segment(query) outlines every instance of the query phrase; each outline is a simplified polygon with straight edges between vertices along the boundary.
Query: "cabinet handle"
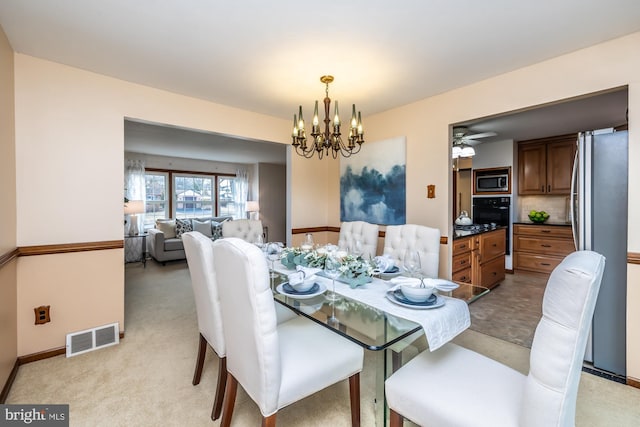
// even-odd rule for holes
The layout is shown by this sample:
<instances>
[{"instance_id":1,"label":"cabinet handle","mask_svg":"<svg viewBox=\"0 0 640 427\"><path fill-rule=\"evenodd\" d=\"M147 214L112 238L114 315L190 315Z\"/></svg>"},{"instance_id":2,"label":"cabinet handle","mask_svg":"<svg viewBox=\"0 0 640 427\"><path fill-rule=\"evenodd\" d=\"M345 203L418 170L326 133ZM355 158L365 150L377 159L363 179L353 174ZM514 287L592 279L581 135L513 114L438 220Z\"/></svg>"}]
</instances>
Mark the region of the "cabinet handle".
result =
<instances>
[{"instance_id":1,"label":"cabinet handle","mask_svg":"<svg viewBox=\"0 0 640 427\"><path fill-rule=\"evenodd\" d=\"M552 231L550 230L540 230L540 232L545 233L549 233Z\"/></svg>"},{"instance_id":2,"label":"cabinet handle","mask_svg":"<svg viewBox=\"0 0 640 427\"><path fill-rule=\"evenodd\" d=\"M550 266L550 264L548 263L541 263L541 265L546 266Z\"/></svg>"},{"instance_id":3,"label":"cabinet handle","mask_svg":"<svg viewBox=\"0 0 640 427\"><path fill-rule=\"evenodd\" d=\"M494 243L492 246L495 247L498 245Z\"/></svg>"},{"instance_id":4,"label":"cabinet handle","mask_svg":"<svg viewBox=\"0 0 640 427\"><path fill-rule=\"evenodd\" d=\"M467 278L466 276L462 276L460 279L460 281L464 282L465 280L466 282Z\"/></svg>"},{"instance_id":5,"label":"cabinet handle","mask_svg":"<svg viewBox=\"0 0 640 427\"><path fill-rule=\"evenodd\" d=\"M552 247L552 245L546 244L541 244L541 246L547 248Z\"/></svg>"},{"instance_id":6,"label":"cabinet handle","mask_svg":"<svg viewBox=\"0 0 640 427\"><path fill-rule=\"evenodd\" d=\"M497 272L492 272L492 273L494 276L497 275Z\"/></svg>"}]
</instances>

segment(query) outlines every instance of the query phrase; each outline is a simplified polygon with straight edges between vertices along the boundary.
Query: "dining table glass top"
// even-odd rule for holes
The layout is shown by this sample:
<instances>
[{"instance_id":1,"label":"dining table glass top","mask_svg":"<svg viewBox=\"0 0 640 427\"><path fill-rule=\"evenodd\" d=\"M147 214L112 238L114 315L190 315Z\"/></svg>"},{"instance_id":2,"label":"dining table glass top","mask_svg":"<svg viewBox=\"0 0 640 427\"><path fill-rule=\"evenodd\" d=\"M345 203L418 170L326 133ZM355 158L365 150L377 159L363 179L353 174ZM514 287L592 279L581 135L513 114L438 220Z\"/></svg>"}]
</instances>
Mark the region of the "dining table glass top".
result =
<instances>
[{"instance_id":1,"label":"dining table glass top","mask_svg":"<svg viewBox=\"0 0 640 427\"><path fill-rule=\"evenodd\" d=\"M418 323L396 315L376 307L360 299L338 294L337 300L333 301L324 294L331 291L330 280L323 278L318 282L323 287L317 292L312 292L308 295L292 296L282 292L282 287L287 281L287 273L285 268L277 268L277 276L271 279L271 285L275 300L314 321L332 329L337 333L367 349L375 351L383 350L410 337L415 340L415 334L421 331L422 325ZM459 287L453 291L445 292L438 291L440 295L470 302L489 291L487 288L478 287L470 284L458 283ZM374 277L378 284L386 282ZM356 291L350 295L359 295Z\"/></svg>"}]
</instances>

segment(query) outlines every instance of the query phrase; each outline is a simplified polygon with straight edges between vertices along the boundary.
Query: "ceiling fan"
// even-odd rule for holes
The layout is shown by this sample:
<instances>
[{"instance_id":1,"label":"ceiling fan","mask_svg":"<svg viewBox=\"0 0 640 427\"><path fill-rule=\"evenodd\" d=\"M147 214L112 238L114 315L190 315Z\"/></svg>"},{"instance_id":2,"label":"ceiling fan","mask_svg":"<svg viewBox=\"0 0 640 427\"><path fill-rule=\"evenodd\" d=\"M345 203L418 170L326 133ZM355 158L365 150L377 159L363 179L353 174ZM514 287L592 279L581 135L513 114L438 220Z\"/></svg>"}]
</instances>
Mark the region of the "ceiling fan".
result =
<instances>
[{"instance_id":1,"label":"ceiling fan","mask_svg":"<svg viewBox=\"0 0 640 427\"><path fill-rule=\"evenodd\" d=\"M488 132L472 134L467 127L454 127L453 132L452 157L456 159L461 157L465 158L475 156L475 150L472 146L481 143L477 139L489 137L498 135L494 132Z\"/></svg>"},{"instance_id":2,"label":"ceiling fan","mask_svg":"<svg viewBox=\"0 0 640 427\"><path fill-rule=\"evenodd\" d=\"M453 145L464 143L468 145L475 145L480 143L483 141L476 141L479 139L496 136L498 133L494 132L471 133L467 127L453 127Z\"/></svg>"}]
</instances>

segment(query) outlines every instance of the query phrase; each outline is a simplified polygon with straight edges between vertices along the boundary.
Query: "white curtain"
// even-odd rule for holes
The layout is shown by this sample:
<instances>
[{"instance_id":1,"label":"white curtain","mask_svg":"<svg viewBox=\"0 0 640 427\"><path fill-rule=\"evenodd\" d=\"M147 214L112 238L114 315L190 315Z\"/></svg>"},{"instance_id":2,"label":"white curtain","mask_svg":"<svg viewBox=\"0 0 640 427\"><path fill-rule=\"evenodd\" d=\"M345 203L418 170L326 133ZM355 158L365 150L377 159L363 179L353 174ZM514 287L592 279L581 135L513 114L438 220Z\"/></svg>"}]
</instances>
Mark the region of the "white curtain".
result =
<instances>
[{"instance_id":1,"label":"white curtain","mask_svg":"<svg viewBox=\"0 0 640 427\"><path fill-rule=\"evenodd\" d=\"M234 201L237 207L237 212L236 210L237 218L234 219L245 219L247 216L246 210L246 206L248 194L248 176L245 170L238 169L236 173L235 188L234 194L235 200Z\"/></svg>"},{"instance_id":2,"label":"white curtain","mask_svg":"<svg viewBox=\"0 0 640 427\"><path fill-rule=\"evenodd\" d=\"M127 160L125 167L125 197L131 201L138 200L142 201L142 207L143 213L132 215L127 219L127 223L125 225L125 233L129 228L133 233L144 228L143 224L145 220L144 216L146 197L145 174L144 161L140 160Z\"/></svg>"},{"instance_id":3,"label":"white curtain","mask_svg":"<svg viewBox=\"0 0 640 427\"><path fill-rule=\"evenodd\" d=\"M130 200L146 200L145 175L145 166L143 160L127 160L125 170L125 196Z\"/></svg>"}]
</instances>

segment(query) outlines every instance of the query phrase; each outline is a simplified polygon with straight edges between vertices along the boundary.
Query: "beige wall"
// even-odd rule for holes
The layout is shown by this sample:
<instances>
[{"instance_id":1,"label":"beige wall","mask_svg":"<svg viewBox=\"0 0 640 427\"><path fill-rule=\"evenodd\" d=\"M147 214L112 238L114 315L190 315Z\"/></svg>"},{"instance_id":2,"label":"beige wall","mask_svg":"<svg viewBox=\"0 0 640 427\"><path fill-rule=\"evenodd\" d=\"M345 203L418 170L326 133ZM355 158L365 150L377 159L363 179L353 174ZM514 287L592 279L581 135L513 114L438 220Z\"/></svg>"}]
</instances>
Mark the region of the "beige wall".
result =
<instances>
[{"instance_id":1,"label":"beige wall","mask_svg":"<svg viewBox=\"0 0 640 427\"><path fill-rule=\"evenodd\" d=\"M380 140L399 135L407 136L407 221L440 228L445 235L451 236L451 207L450 196L451 166L449 136L449 125L458 122L493 115L625 85L629 85L629 135L630 175L628 251L640 253L640 222L635 220L640 214L640 187L632 184L640 181L640 168L634 167L640 160L640 32L635 34L585 49L490 79L367 118L366 129L368 140ZM627 343L628 376L640 379L640 274L631 274L638 266L629 266ZM441 274L450 274L450 246L441 251ZM436 199L428 199L424 196L427 184L436 184ZM337 198L337 192L331 198Z\"/></svg>"},{"instance_id":2,"label":"beige wall","mask_svg":"<svg viewBox=\"0 0 640 427\"><path fill-rule=\"evenodd\" d=\"M1 27L0 30L0 196L0 258L12 252L16 247L16 223L15 144L14 121L14 67L13 52ZM16 290L17 286L16 269L16 259L0 267L0 389L3 387L16 361L17 349Z\"/></svg>"},{"instance_id":3,"label":"beige wall","mask_svg":"<svg viewBox=\"0 0 640 427\"><path fill-rule=\"evenodd\" d=\"M17 246L117 240L122 238L122 214L124 135L124 118L128 117L268 141L287 142L290 122L149 88L24 55L15 54L16 138L16 174L18 197ZM124 270L122 250L107 250L90 253L23 257L18 264L18 306L19 356L63 346L65 333L124 319ZM52 305L52 322L42 327L33 327L33 308L38 305ZM82 304L101 300L100 312L87 311ZM313 225L326 223L326 216L314 214ZM323 182L326 169L313 175ZM298 187L294 185L292 192L294 198ZM298 159L293 159L293 167L297 167Z\"/></svg>"}]
</instances>

